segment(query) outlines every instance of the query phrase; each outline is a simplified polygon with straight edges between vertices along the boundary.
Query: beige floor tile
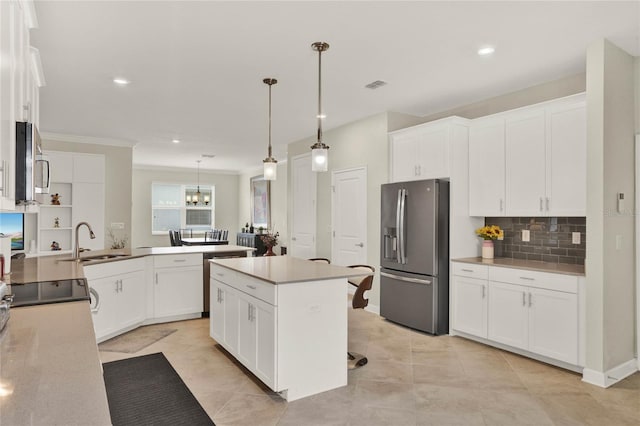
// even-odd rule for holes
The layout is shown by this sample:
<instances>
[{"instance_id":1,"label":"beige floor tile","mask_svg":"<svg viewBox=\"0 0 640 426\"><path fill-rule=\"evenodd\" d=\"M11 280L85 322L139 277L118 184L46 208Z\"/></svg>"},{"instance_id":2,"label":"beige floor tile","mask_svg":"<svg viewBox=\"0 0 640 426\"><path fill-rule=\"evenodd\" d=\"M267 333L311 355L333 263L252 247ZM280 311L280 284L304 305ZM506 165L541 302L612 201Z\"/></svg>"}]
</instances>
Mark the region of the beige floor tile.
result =
<instances>
[{"instance_id":1,"label":"beige floor tile","mask_svg":"<svg viewBox=\"0 0 640 426\"><path fill-rule=\"evenodd\" d=\"M454 412L447 410L441 411L434 410L427 412L417 412L417 426L483 426L485 425L482 413L478 411Z\"/></svg>"},{"instance_id":2,"label":"beige floor tile","mask_svg":"<svg viewBox=\"0 0 640 426\"><path fill-rule=\"evenodd\" d=\"M355 405L350 409L349 424L351 426L416 426L416 415L415 411L396 408L389 408Z\"/></svg>"},{"instance_id":3,"label":"beige floor tile","mask_svg":"<svg viewBox=\"0 0 640 426\"><path fill-rule=\"evenodd\" d=\"M272 397L260 395L240 394L236 394L233 398L226 403L212 418L217 426L234 425L238 425L242 426L251 425L261 426L276 425L286 408L286 402L278 397Z\"/></svg>"},{"instance_id":4,"label":"beige floor tile","mask_svg":"<svg viewBox=\"0 0 640 426\"><path fill-rule=\"evenodd\" d=\"M421 414L429 414L433 412L470 413L478 414L481 408L485 407L494 401L492 399L493 396L479 390L470 388L464 388L427 384L415 384L416 404L416 410Z\"/></svg>"},{"instance_id":5,"label":"beige floor tile","mask_svg":"<svg viewBox=\"0 0 640 426\"><path fill-rule=\"evenodd\" d=\"M367 365L363 367L354 370L355 376L358 380L370 380L384 382L407 383L413 383L413 370L412 365L408 363L404 363L385 361L381 361L374 359L370 359Z\"/></svg>"},{"instance_id":6,"label":"beige floor tile","mask_svg":"<svg viewBox=\"0 0 640 426\"><path fill-rule=\"evenodd\" d=\"M410 384L381 382L364 380L359 380L356 386L354 397L354 402L359 405L373 406L387 408L394 408L406 410L415 410L415 402L414 387Z\"/></svg>"}]
</instances>

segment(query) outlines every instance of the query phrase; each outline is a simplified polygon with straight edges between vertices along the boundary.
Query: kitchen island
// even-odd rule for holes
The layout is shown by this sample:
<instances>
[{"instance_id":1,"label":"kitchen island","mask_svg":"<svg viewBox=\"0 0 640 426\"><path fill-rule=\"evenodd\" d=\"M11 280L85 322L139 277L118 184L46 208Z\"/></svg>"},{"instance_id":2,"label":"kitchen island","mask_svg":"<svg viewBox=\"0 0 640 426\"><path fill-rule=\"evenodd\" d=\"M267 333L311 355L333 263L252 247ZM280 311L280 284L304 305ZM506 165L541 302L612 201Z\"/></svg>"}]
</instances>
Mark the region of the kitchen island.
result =
<instances>
[{"instance_id":1,"label":"kitchen island","mask_svg":"<svg viewBox=\"0 0 640 426\"><path fill-rule=\"evenodd\" d=\"M362 276L362 271L285 256L264 257L211 260L211 305L210 335L214 339L270 388L279 393L288 401L294 400L347 385L347 277Z\"/></svg>"}]
</instances>

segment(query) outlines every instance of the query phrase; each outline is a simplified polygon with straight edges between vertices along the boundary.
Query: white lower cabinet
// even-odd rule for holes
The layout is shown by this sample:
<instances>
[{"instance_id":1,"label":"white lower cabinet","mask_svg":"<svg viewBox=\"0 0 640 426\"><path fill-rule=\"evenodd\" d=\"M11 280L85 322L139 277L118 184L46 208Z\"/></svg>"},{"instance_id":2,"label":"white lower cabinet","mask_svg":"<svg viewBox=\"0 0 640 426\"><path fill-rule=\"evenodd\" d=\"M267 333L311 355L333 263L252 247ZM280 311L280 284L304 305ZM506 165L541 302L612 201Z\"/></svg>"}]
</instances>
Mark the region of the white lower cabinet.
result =
<instances>
[{"instance_id":1,"label":"white lower cabinet","mask_svg":"<svg viewBox=\"0 0 640 426\"><path fill-rule=\"evenodd\" d=\"M84 268L84 273L92 290L92 315L95 333L98 342L106 340L143 323L146 313L145 309L146 303L145 264L143 258L130 260L86 266Z\"/></svg>"},{"instance_id":2,"label":"white lower cabinet","mask_svg":"<svg viewBox=\"0 0 640 426\"><path fill-rule=\"evenodd\" d=\"M453 314L452 329L465 335L486 339L487 343L493 342L530 353L576 366L581 364L580 348L579 287L579 278L575 276L500 267L492 267L452 262L452 306Z\"/></svg>"},{"instance_id":3,"label":"white lower cabinet","mask_svg":"<svg viewBox=\"0 0 640 426\"><path fill-rule=\"evenodd\" d=\"M203 287L202 264L202 254L196 254L162 255L154 256L153 300L154 314L154 319L172 317L179 319L188 316L200 316L203 310Z\"/></svg>"},{"instance_id":4,"label":"white lower cabinet","mask_svg":"<svg viewBox=\"0 0 640 426\"><path fill-rule=\"evenodd\" d=\"M212 278L211 305L211 314L210 318L211 328L211 337L233 354L240 362L271 388L275 388L275 334L276 320L275 307L268 303Z\"/></svg>"}]
</instances>

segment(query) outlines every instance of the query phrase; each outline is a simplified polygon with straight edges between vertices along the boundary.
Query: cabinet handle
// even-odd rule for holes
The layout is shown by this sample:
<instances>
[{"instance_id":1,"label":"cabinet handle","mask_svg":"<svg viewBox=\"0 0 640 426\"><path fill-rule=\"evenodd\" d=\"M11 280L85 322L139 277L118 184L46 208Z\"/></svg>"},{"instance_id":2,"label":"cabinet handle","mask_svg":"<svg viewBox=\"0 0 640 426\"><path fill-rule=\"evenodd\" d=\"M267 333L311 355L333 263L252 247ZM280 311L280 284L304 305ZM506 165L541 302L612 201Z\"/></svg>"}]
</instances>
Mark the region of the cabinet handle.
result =
<instances>
[{"instance_id":1,"label":"cabinet handle","mask_svg":"<svg viewBox=\"0 0 640 426\"><path fill-rule=\"evenodd\" d=\"M173 262L186 262L186 259L174 259Z\"/></svg>"},{"instance_id":2,"label":"cabinet handle","mask_svg":"<svg viewBox=\"0 0 640 426\"><path fill-rule=\"evenodd\" d=\"M532 295L533 294L529 293L528 298L529 299L528 302L529 302L528 304L530 308L532 305Z\"/></svg>"},{"instance_id":3,"label":"cabinet handle","mask_svg":"<svg viewBox=\"0 0 640 426\"><path fill-rule=\"evenodd\" d=\"M504 199L500 198L499 203L499 211L502 212L503 210L503 200Z\"/></svg>"},{"instance_id":4,"label":"cabinet handle","mask_svg":"<svg viewBox=\"0 0 640 426\"><path fill-rule=\"evenodd\" d=\"M523 292L522 295L522 306L526 306L526 292Z\"/></svg>"},{"instance_id":5,"label":"cabinet handle","mask_svg":"<svg viewBox=\"0 0 640 426\"><path fill-rule=\"evenodd\" d=\"M465 272L470 272L470 273L474 272L473 270L469 269L460 269Z\"/></svg>"},{"instance_id":6,"label":"cabinet handle","mask_svg":"<svg viewBox=\"0 0 640 426\"><path fill-rule=\"evenodd\" d=\"M247 285L245 286L253 290L256 290L256 286L251 285Z\"/></svg>"},{"instance_id":7,"label":"cabinet handle","mask_svg":"<svg viewBox=\"0 0 640 426\"><path fill-rule=\"evenodd\" d=\"M253 322L255 319L255 307L254 305L250 305L251 309L251 319L249 319Z\"/></svg>"},{"instance_id":8,"label":"cabinet handle","mask_svg":"<svg viewBox=\"0 0 640 426\"><path fill-rule=\"evenodd\" d=\"M534 278L526 277L521 276L520 278L519 276L520 279L525 280L531 281L535 281L535 279Z\"/></svg>"},{"instance_id":9,"label":"cabinet handle","mask_svg":"<svg viewBox=\"0 0 640 426\"><path fill-rule=\"evenodd\" d=\"M542 213L543 209L543 199L544 198L540 197L540 210Z\"/></svg>"},{"instance_id":10,"label":"cabinet handle","mask_svg":"<svg viewBox=\"0 0 640 426\"><path fill-rule=\"evenodd\" d=\"M100 308L100 300L99 293L93 288L91 286L89 290L90 294L90 295L94 296L96 302L95 307L96 308L91 309L91 312L94 313L98 313Z\"/></svg>"},{"instance_id":11,"label":"cabinet handle","mask_svg":"<svg viewBox=\"0 0 640 426\"><path fill-rule=\"evenodd\" d=\"M115 285L115 289L116 293L119 292L119 283L118 281L120 280L116 280L114 283Z\"/></svg>"},{"instance_id":12,"label":"cabinet handle","mask_svg":"<svg viewBox=\"0 0 640 426\"><path fill-rule=\"evenodd\" d=\"M157 286L158 282L158 273L155 273L155 283Z\"/></svg>"},{"instance_id":13,"label":"cabinet handle","mask_svg":"<svg viewBox=\"0 0 640 426\"><path fill-rule=\"evenodd\" d=\"M248 317L248 321L251 321L251 304L248 304L247 306L248 310L247 308Z\"/></svg>"},{"instance_id":14,"label":"cabinet handle","mask_svg":"<svg viewBox=\"0 0 640 426\"><path fill-rule=\"evenodd\" d=\"M482 285L482 298L484 299L486 296L486 286L484 285Z\"/></svg>"},{"instance_id":15,"label":"cabinet handle","mask_svg":"<svg viewBox=\"0 0 640 426\"><path fill-rule=\"evenodd\" d=\"M418 165L418 176L422 175L421 174L421 165Z\"/></svg>"},{"instance_id":16,"label":"cabinet handle","mask_svg":"<svg viewBox=\"0 0 640 426\"><path fill-rule=\"evenodd\" d=\"M0 192L2 192L2 196L7 196L6 191L5 191L8 186L7 185L7 162L8 161L4 160L1 163L0 170L2 173L2 185L0 188Z\"/></svg>"},{"instance_id":17,"label":"cabinet handle","mask_svg":"<svg viewBox=\"0 0 640 426\"><path fill-rule=\"evenodd\" d=\"M550 201L549 197L546 197L546 208L547 212L549 211L550 207Z\"/></svg>"},{"instance_id":18,"label":"cabinet handle","mask_svg":"<svg viewBox=\"0 0 640 426\"><path fill-rule=\"evenodd\" d=\"M220 290L218 287L217 292L217 302L220 303Z\"/></svg>"}]
</instances>

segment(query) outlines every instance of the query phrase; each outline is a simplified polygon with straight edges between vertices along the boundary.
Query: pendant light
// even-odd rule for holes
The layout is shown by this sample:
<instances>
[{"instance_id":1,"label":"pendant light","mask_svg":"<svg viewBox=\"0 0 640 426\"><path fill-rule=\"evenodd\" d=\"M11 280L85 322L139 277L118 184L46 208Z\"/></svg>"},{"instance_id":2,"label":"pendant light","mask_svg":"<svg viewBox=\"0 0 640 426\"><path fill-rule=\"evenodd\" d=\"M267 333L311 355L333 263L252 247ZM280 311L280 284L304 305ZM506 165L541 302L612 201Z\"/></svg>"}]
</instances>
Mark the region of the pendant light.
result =
<instances>
[{"instance_id":1,"label":"pendant light","mask_svg":"<svg viewBox=\"0 0 640 426\"><path fill-rule=\"evenodd\" d=\"M317 136L317 142L311 146L312 152L312 171L319 172L324 172L328 170L328 152L329 146L322 142L322 120L324 117L322 113L321 80L321 56L323 52L329 49L329 44L324 42L316 42L312 44L312 49L318 52L319 63L318 70L318 108L317 121L318 125Z\"/></svg>"},{"instance_id":2,"label":"pendant light","mask_svg":"<svg viewBox=\"0 0 640 426\"><path fill-rule=\"evenodd\" d=\"M269 136L268 153L268 157L263 160L264 170L263 174L265 180L276 180L277 176L277 160L272 157L271 132L271 93L272 85L277 84L277 80L272 78L266 78L262 81L269 86Z\"/></svg>"},{"instance_id":3,"label":"pendant light","mask_svg":"<svg viewBox=\"0 0 640 426\"><path fill-rule=\"evenodd\" d=\"M195 194L193 195L192 200L195 206L199 204L201 194L199 188L199 167L201 160L197 160L197 190Z\"/></svg>"}]
</instances>

